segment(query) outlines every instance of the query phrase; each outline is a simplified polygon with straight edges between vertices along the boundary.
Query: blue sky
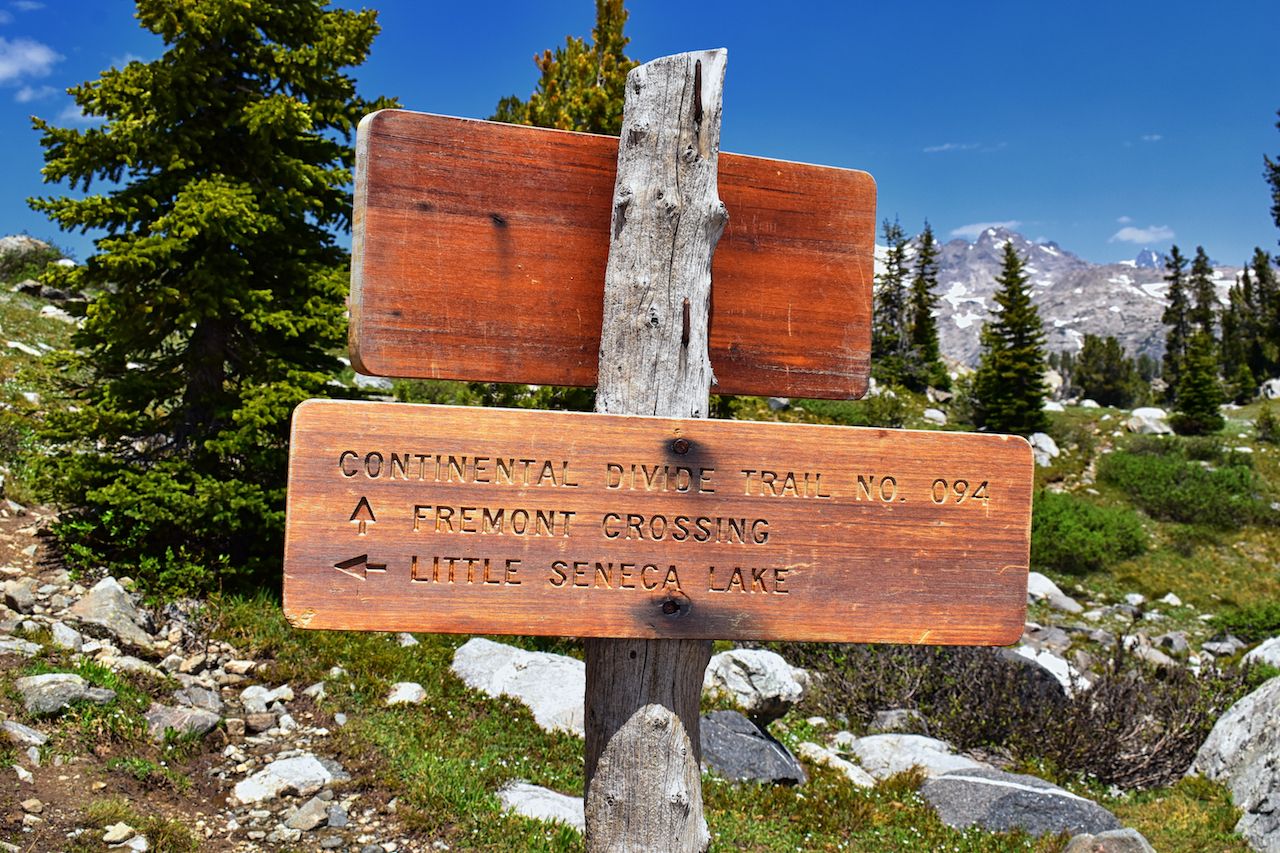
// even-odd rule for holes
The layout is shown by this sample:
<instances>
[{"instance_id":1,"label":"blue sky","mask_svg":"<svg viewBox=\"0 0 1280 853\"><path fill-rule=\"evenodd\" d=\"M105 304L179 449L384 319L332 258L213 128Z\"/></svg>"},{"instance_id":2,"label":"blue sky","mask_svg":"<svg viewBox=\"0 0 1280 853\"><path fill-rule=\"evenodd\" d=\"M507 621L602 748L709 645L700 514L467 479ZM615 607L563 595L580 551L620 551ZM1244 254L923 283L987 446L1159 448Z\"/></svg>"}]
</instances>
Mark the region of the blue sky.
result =
<instances>
[{"instance_id":1,"label":"blue sky","mask_svg":"<svg viewBox=\"0 0 1280 853\"><path fill-rule=\"evenodd\" d=\"M640 61L688 49L727 46L729 53L722 141L723 150L869 170L878 182L880 218L897 216L912 233L928 218L941 238L971 235L988 223L1002 223L1098 262L1131 258L1140 248L1203 245L1218 262L1240 264L1258 244L1274 252L1278 236L1261 172L1263 154L1279 155L1280 64L1274 62L1276 6L1271 2L1030 2L764 3L751 0L629 0L629 54ZM588 35L595 15L592 0L491 0L487 3L387 0L376 4L384 30L359 76L364 93L397 95L409 109L485 118L504 94L528 95L535 82L534 53L561 44L566 33ZM82 258L92 251L89 238L61 233L25 207L26 196L59 191L40 184L41 150L28 118L32 113L67 124L81 120L63 90L116 62L157 57L160 41L138 27L126 0L0 0L0 228L54 238Z\"/></svg>"}]
</instances>

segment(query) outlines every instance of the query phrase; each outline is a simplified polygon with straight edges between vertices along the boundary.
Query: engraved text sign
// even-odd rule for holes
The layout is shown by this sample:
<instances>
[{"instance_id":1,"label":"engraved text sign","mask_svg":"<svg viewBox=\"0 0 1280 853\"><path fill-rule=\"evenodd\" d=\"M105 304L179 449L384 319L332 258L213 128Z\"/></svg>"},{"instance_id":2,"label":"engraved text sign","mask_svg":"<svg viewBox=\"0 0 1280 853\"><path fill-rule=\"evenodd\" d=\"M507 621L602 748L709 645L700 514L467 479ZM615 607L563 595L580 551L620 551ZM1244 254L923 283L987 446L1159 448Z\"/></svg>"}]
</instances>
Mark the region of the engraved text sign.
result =
<instances>
[{"instance_id":1,"label":"engraved text sign","mask_svg":"<svg viewBox=\"0 0 1280 853\"><path fill-rule=\"evenodd\" d=\"M1019 437L825 426L310 400L295 413L289 476L284 602L289 619L300 627L429 632L1007 645L1022 633L1028 561L1032 463L1029 445Z\"/></svg>"}]
</instances>

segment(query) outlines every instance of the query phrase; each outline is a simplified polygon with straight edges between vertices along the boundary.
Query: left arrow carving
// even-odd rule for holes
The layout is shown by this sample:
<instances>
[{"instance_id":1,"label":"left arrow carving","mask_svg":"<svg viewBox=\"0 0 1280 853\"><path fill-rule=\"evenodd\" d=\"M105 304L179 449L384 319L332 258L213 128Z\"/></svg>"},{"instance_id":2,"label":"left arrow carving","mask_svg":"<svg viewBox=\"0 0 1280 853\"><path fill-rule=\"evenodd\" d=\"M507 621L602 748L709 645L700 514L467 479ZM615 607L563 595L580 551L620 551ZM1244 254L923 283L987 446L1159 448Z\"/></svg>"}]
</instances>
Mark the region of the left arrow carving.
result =
<instances>
[{"instance_id":1,"label":"left arrow carving","mask_svg":"<svg viewBox=\"0 0 1280 853\"><path fill-rule=\"evenodd\" d=\"M368 562L368 554L364 554L334 564L334 569L363 581L367 579L368 572L386 572L386 564Z\"/></svg>"}]
</instances>

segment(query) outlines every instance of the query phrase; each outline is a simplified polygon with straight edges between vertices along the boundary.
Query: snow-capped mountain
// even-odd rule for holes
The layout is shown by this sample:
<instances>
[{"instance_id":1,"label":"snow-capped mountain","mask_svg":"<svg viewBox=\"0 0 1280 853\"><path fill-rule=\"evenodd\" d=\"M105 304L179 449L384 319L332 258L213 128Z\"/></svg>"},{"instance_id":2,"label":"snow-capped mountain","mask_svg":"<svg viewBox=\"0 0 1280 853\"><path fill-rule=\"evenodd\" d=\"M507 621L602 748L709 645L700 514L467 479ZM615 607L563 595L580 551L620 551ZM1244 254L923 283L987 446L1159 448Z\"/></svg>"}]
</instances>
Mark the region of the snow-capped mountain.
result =
<instances>
[{"instance_id":1,"label":"snow-capped mountain","mask_svg":"<svg viewBox=\"0 0 1280 853\"><path fill-rule=\"evenodd\" d=\"M940 345L945 356L972 367L978 363L981 327L996 306L992 298L1000 271L1004 244L1010 241L1023 260L1032 291L1032 296L1044 324L1048 351L1079 351L1086 333L1116 337L1132 357L1144 352L1158 359L1163 352L1165 331L1160 319L1165 306L1166 283L1163 279L1163 260L1154 268L1139 264L1146 252L1133 261L1111 264L1092 264L1051 242L1037 243L1004 228L988 228L974 242L958 239L940 245L938 307ZM1237 267L1215 267L1217 292L1223 300L1238 271ZM877 246L877 262L885 250Z\"/></svg>"},{"instance_id":2,"label":"snow-capped mountain","mask_svg":"<svg viewBox=\"0 0 1280 853\"><path fill-rule=\"evenodd\" d=\"M1135 267L1143 269L1163 269L1165 262L1165 256L1150 249L1144 249L1138 253L1133 262Z\"/></svg>"}]
</instances>

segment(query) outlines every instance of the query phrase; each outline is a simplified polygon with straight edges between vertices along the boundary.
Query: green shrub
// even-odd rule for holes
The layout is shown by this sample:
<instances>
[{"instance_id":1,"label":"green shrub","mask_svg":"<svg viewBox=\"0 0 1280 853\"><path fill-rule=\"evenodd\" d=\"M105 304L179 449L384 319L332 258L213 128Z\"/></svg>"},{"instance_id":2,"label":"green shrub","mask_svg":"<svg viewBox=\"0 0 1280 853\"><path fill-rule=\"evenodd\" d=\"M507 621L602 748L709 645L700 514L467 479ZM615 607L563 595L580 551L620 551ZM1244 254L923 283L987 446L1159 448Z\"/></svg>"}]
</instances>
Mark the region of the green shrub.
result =
<instances>
[{"instance_id":1,"label":"green shrub","mask_svg":"<svg viewBox=\"0 0 1280 853\"><path fill-rule=\"evenodd\" d=\"M1261 407L1255 420L1255 434L1256 440L1273 444L1280 443L1280 420L1275 415L1269 402L1264 402Z\"/></svg>"},{"instance_id":2,"label":"green shrub","mask_svg":"<svg viewBox=\"0 0 1280 853\"><path fill-rule=\"evenodd\" d=\"M841 425L898 428L903 426L909 413L906 390L897 386L885 386L876 396L854 401L805 399L797 402L808 413Z\"/></svg>"},{"instance_id":3,"label":"green shrub","mask_svg":"<svg viewBox=\"0 0 1280 853\"><path fill-rule=\"evenodd\" d=\"M1143 553L1147 545L1147 535L1137 514L1126 507L1102 507L1068 494L1042 491L1036 495L1033 508L1031 562L1033 566L1069 573L1080 573L1102 570L1123 559Z\"/></svg>"},{"instance_id":4,"label":"green shrub","mask_svg":"<svg viewBox=\"0 0 1280 853\"><path fill-rule=\"evenodd\" d=\"M1258 642L1280 634L1280 600L1272 600L1252 602L1225 610L1215 616L1213 624L1221 630L1234 635L1247 642Z\"/></svg>"},{"instance_id":5,"label":"green shrub","mask_svg":"<svg viewBox=\"0 0 1280 853\"><path fill-rule=\"evenodd\" d=\"M1168 441L1163 455L1146 452L1144 445L1131 445L1130 450L1114 452L1102 458L1098 469L1099 479L1125 491L1137 506L1156 519L1230 529L1253 523L1274 522L1276 515L1262 491L1262 484L1244 454L1213 449L1214 445ZM1216 455L1217 465L1207 459L1195 459L1196 455Z\"/></svg>"}]
</instances>

